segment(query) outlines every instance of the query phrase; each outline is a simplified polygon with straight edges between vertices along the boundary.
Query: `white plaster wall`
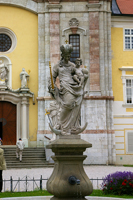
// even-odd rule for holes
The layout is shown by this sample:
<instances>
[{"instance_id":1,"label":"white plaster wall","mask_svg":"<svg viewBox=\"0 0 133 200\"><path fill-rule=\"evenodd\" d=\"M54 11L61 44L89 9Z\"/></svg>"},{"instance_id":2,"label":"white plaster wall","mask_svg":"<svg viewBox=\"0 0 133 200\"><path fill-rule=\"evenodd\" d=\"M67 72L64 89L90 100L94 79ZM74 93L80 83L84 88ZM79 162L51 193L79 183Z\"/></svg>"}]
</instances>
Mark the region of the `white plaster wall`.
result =
<instances>
[{"instance_id":1,"label":"white plaster wall","mask_svg":"<svg viewBox=\"0 0 133 200\"><path fill-rule=\"evenodd\" d=\"M133 155L116 155L116 165L133 165Z\"/></svg>"},{"instance_id":2,"label":"white plaster wall","mask_svg":"<svg viewBox=\"0 0 133 200\"><path fill-rule=\"evenodd\" d=\"M81 112L81 123L83 126L85 122L89 122L88 123L87 129L90 130L96 130L100 129L105 130L106 128L106 100L84 100L82 105Z\"/></svg>"},{"instance_id":3,"label":"white plaster wall","mask_svg":"<svg viewBox=\"0 0 133 200\"><path fill-rule=\"evenodd\" d=\"M44 137L45 136L46 136L51 139L52 137L52 133L47 135L45 134L37 134L37 145L36 143L37 147L46 147L46 145L48 145L50 140Z\"/></svg>"},{"instance_id":4,"label":"white plaster wall","mask_svg":"<svg viewBox=\"0 0 133 200\"><path fill-rule=\"evenodd\" d=\"M112 111L112 109L110 109L110 104L108 104L106 100L84 100L82 105L81 114L81 121L82 127L86 121L87 122L88 122L87 130L89 130L90 132L89 134L82 134L81 136L86 140L91 143L92 143L93 147L89 149L86 150L86 153L88 156L84 163L87 164L115 164L116 157L115 150L115 135L112 133L107 133L107 130L112 130L113 126ZM95 134L94 135L94 131L97 130L97 133ZM91 129L92 131L92 135L91 133Z\"/></svg>"},{"instance_id":5,"label":"white plaster wall","mask_svg":"<svg viewBox=\"0 0 133 200\"><path fill-rule=\"evenodd\" d=\"M127 153L126 152L127 148L126 137L127 132L129 132L133 130L133 112L126 112L126 108L129 106L124 105L123 101L115 101L113 105L114 121L115 138L116 148L116 164L119 165L127 164L132 165L133 163L133 153L130 153L130 155Z\"/></svg>"},{"instance_id":6,"label":"white plaster wall","mask_svg":"<svg viewBox=\"0 0 133 200\"><path fill-rule=\"evenodd\" d=\"M38 104L38 130L45 130L44 121L45 123L45 111L44 113L45 109L45 102L43 101L39 101Z\"/></svg>"},{"instance_id":7,"label":"white plaster wall","mask_svg":"<svg viewBox=\"0 0 133 200\"><path fill-rule=\"evenodd\" d=\"M121 115L124 114L122 115L126 114L126 107L121 106L123 105L123 101L114 101L113 106L113 112L114 116L117 115Z\"/></svg>"},{"instance_id":8,"label":"white plaster wall","mask_svg":"<svg viewBox=\"0 0 133 200\"><path fill-rule=\"evenodd\" d=\"M86 141L92 144L92 148L87 148L85 152L84 151L84 155L87 155L87 157L84 162L84 164L108 164L108 150L107 139L107 135L106 133L104 134L81 134L81 138Z\"/></svg>"}]
</instances>

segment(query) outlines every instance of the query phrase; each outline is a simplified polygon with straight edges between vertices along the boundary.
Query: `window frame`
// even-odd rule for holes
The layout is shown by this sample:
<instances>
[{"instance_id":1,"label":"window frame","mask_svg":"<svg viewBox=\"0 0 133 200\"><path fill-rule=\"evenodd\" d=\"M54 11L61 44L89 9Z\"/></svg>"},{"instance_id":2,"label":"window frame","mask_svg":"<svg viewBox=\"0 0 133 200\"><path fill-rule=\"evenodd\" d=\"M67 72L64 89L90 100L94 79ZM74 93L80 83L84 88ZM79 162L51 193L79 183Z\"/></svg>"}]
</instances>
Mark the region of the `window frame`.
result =
<instances>
[{"instance_id":1,"label":"window frame","mask_svg":"<svg viewBox=\"0 0 133 200\"><path fill-rule=\"evenodd\" d=\"M16 49L17 42L17 38L14 32L9 29L4 27L0 27L0 34L5 34L9 36L12 42L11 48L9 50L2 52L0 50L0 54L3 55L11 53L13 50L14 52L15 47Z\"/></svg>"},{"instance_id":2,"label":"window frame","mask_svg":"<svg viewBox=\"0 0 133 200\"><path fill-rule=\"evenodd\" d=\"M126 138L125 137L126 141L126 154L133 154L133 149L131 152L129 149L129 142L128 144L129 139L128 138L130 133L132 133L133 135L133 130L125 130Z\"/></svg>"},{"instance_id":3,"label":"window frame","mask_svg":"<svg viewBox=\"0 0 133 200\"><path fill-rule=\"evenodd\" d=\"M69 34L69 44L71 44L70 41L70 37L73 36L79 36L79 45L77 46L75 46L71 45L74 47L79 47L79 53L78 51L79 57L71 57L75 59L78 58L80 58L80 38L80 34ZM70 61L75 63L75 61L71 61L70 59Z\"/></svg>"},{"instance_id":4,"label":"window frame","mask_svg":"<svg viewBox=\"0 0 133 200\"><path fill-rule=\"evenodd\" d=\"M12 40L9 35L8 35L4 33L0 33L0 52L3 52L1 53L9 51L12 45Z\"/></svg>"},{"instance_id":5,"label":"window frame","mask_svg":"<svg viewBox=\"0 0 133 200\"><path fill-rule=\"evenodd\" d=\"M131 31L133 31L133 28L127 28L127 27L123 29L124 39L124 50L127 51L133 51L133 34L131 34ZM126 48L126 37L129 37L130 39L130 48ZM128 35L129 34L125 34L125 30L130 30L130 34Z\"/></svg>"},{"instance_id":6,"label":"window frame","mask_svg":"<svg viewBox=\"0 0 133 200\"><path fill-rule=\"evenodd\" d=\"M121 76L123 87L123 102L122 106L127 107L133 107L133 96L132 99L132 103L127 103L126 87L126 80L129 79L133 80L133 75L128 75L127 76L126 71L133 71L133 66L123 66L120 68L118 69L122 71L122 76Z\"/></svg>"},{"instance_id":7,"label":"window frame","mask_svg":"<svg viewBox=\"0 0 133 200\"><path fill-rule=\"evenodd\" d=\"M125 85L126 88L126 104L133 104L133 78L126 78L126 87ZM131 89L131 96L129 98L131 98L131 103L129 103L128 102L127 103L128 99L127 89ZM129 86L127 85L127 81L131 81L131 86Z\"/></svg>"}]
</instances>

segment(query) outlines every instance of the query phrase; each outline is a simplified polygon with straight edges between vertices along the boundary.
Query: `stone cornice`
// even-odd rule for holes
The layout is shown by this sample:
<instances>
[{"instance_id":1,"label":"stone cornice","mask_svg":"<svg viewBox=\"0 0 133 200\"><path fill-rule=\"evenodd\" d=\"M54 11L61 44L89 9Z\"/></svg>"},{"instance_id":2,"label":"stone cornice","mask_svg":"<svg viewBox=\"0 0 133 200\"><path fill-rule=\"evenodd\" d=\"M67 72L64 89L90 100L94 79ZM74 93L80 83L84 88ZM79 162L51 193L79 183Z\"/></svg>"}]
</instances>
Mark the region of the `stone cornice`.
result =
<instances>
[{"instance_id":1,"label":"stone cornice","mask_svg":"<svg viewBox=\"0 0 133 200\"><path fill-rule=\"evenodd\" d=\"M100 3L90 3L86 5L88 8L89 13L90 12L94 12L99 11L100 8L102 4Z\"/></svg>"},{"instance_id":2,"label":"stone cornice","mask_svg":"<svg viewBox=\"0 0 133 200\"><path fill-rule=\"evenodd\" d=\"M114 115L114 118L133 118L133 117L132 113L130 116L130 114L127 114L123 115ZM133 103L132 106L133 108Z\"/></svg>"},{"instance_id":3,"label":"stone cornice","mask_svg":"<svg viewBox=\"0 0 133 200\"><path fill-rule=\"evenodd\" d=\"M105 130L98 129L96 130L86 130L81 134L115 134L115 131L113 130L109 130L105 129Z\"/></svg>"},{"instance_id":4,"label":"stone cornice","mask_svg":"<svg viewBox=\"0 0 133 200\"><path fill-rule=\"evenodd\" d=\"M36 101L41 101L54 100L53 98L49 96L44 96L46 97L39 97L35 98L38 100Z\"/></svg>"},{"instance_id":5,"label":"stone cornice","mask_svg":"<svg viewBox=\"0 0 133 200\"><path fill-rule=\"evenodd\" d=\"M83 35L86 36L87 35L86 32L87 32L86 29L82 28L83 27L79 27L76 29L82 31ZM62 36L64 37L65 36L65 32L72 29L70 28L72 27L69 27L62 30Z\"/></svg>"},{"instance_id":6,"label":"stone cornice","mask_svg":"<svg viewBox=\"0 0 133 200\"><path fill-rule=\"evenodd\" d=\"M23 1L17 0L12 1L10 0L0 0L0 5L6 5L10 6L8 5L13 6L20 7L24 9L28 10L34 13L38 13L38 3L32 0L27 0Z\"/></svg>"},{"instance_id":7,"label":"stone cornice","mask_svg":"<svg viewBox=\"0 0 133 200\"><path fill-rule=\"evenodd\" d=\"M97 3L101 1L112 2L112 0L88 0L89 3ZM63 1L64 0L62 0L62 1ZM81 0L81 1L82 1L83 0Z\"/></svg>"},{"instance_id":8,"label":"stone cornice","mask_svg":"<svg viewBox=\"0 0 133 200\"><path fill-rule=\"evenodd\" d=\"M133 66L124 66L120 68L119 69L119 70L124 71L133 71Z\"/></svg>"},{"instance_id":9,"label":"stone cornice","mask_svg":"<svg viewBox=\"0 0 133 200\"><path fill-rule=\"evenodd\" d=\"M114 100L114 97L112 96L88 96L84 97L84 100Z\"/></svg>"},{"instance_id":10,"label":"stone cornice","mask_svg":"<svg viewBox=\"0 0 133 200\"><path fill-rule=\"evenodd\" d=\"M51 4L59 4L61 0L49 0L47 1Z\"/></svg>"},{"instance_id":11,"label":"stone cornice","mask_svg":"<svg viewBox=\"0 0 133 200\"><path fill-rule=\"evenodd\" d=\"M115 134L115 131L113 130L106 130L108 129L103 130L99 129L95 130L87 130L87 129L81 134ZM49 130L38 130L38 134L51 134L51 131ZM47 139L48 139L48 138L47 137Z\"/></svg>"},{"instance_id":12,"label":"stone cornice","mask_svg":"<svg viewBox=\"0 0 133 200\"><path fill-rule=\"evenodd\" d=\"M49 12L59 12L59 11L62 7L62 5L56 4L50 4L48 5L47 6L48 10L49 8Z\"/></svg>"},{"instance_id":13,"label":"stone cornice","mask_svg":"<svg viewBox=\"0 0 133 200\"><path fill-rule=\"evenodd\" d=\"M62 2L84 2L95 3L101 1L105 1L110 2L113 0L96 0L98 1L94 0L31 0L38 3L42 3L49 2L51 4L56 4Z\"/></svg>"},{"instance_id":14,"label":"stone cornice","mask_svg":"<svg viewBox=\"0 0 133 200\"><path fill-rule=\"evenodd\" d=\"M33 96L30 96L32 95L26 96L24 93L23 95L21 94L22 95L14 93L7 91L0 91L0 101L8 101L13 103L14 104L22 103L23 104L24 103L25 105L25 103L29 105L29 100L28 99Z\"/></svg>"},{"instance_id":15,"label":"stone cornice","mask_svg":"<svg viewBox=\"0 0 133 200\"><path fill-rule=\"evenodd\" d=\"M84 100L114 100L114 97L112 96L88 96L84 97ZM46 97L37 97L37 101L42 101L55 100L53 98L49 96L44 96Z\"/></svg>"},{"instance_id":16,"label":"stone cornice","mask_svg":"<svg viewBox=\"0 0 133 200\"><path fill-rule=\"evenodd\" d=\"M49 3L48 0L26 0L24 1L20 0L22 1L14 0L15 1L7 0L0 0L0 5L6 5L10 6L8 5L19 7L30 11L37 14L41 14L49 12L61 12L60 9L62 6L62 5L58 3L59 4L54 4L52 3L47 5L48 10L49 11L45 10L45 3ZM65 2L69 2L67 3L74 2L84 2L88 3L89 4L86 6L90 5L92 5L92 6L93 7L93 5L94 3L89 3L88 2L88 0L68 0L70 1L66 0L62 0L60 1L61 3ZM97 10L101 12L102 10L99 9L99 8L91 8L92 7L90 6L89 7L88 11L93 11ZM70 11L72 12L68 11L63 11L63 13L79 13L79 11ZM102 2L100 3L95 3L95 4L100 4L100 6ZM106 0L99 0L102 1L108 1ZM80 11L82 13L84 13L84 11ZM104 10L102 11L104 12Z\"/></svg>"}]
</instances>

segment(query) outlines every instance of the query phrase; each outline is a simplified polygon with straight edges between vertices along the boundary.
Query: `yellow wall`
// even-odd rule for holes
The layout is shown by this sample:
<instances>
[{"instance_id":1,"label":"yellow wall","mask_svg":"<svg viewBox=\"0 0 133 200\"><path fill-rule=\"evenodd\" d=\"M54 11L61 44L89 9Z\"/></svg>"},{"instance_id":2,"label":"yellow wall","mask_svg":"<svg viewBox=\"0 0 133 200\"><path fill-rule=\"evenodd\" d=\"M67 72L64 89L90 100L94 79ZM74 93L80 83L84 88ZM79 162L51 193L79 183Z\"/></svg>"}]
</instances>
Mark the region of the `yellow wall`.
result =
<instances>
[{"instance_id":1,"label":"yellow wall","mask_svg":"<svg viewBox=\"0 0 133 200\"><path fill-rule=\"evenodd\" d=\"M112 52L112 84L114 99L116 101L123 101L123 87L121 78L122 74L122 71L118 70L123 66L133 66L133 51L131 50L124 50L124 46L123 41L124 43L123 32L123 28L116 28L116 27L111 29L111 34L112 40L111 38ZM133 72L129 73L133 75Z\"/></svg>"},{"instance_id":2,"label":"yellow wall","mask_svg":"<svg viewBox=\"0 0 133 200\"><path fill-rule=\"evenodd\" d=\"M28 85L31 91L34 92L36 98L37 97L38 85L38 19L37 15L23 9L14 7L4 6L0 6L0 26L8 28L14 32L17 38L17 45L14 51L9 54L4 54L9 57L12 63L12 88L15 89L20 88L21 84L19 75L23 67L28 72L30 76L29 83ZM32 99L30 99L29 112L29 135L32 141L36 140L37 126L37 101L35 105L32 104Z\"/></svg>"}]
</instances>

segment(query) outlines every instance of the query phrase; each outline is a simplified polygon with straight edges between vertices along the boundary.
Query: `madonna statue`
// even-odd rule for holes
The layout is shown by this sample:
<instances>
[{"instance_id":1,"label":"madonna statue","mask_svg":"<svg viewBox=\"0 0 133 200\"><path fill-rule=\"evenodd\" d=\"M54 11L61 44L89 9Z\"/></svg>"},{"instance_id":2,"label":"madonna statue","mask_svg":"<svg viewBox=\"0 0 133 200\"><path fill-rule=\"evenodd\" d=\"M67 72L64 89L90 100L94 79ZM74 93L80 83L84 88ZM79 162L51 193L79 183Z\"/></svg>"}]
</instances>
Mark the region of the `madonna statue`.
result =
<instances>
[{"instance_id":1,"label":"madonna statue","mask_svg":"<svg viewBox=\"0 0 133 200\"><path fill-rule=\"evenodd\" d=\"M74 63L70 62L70 57L71 53L73 50L72 45L68 44L65 44L60 47L61 53L61 60L53 67L53 71L52 73L54 85L54 89L53 90L50 83L49 86L49 91L59 105L60 109L60 116L56 124L56 128L55 128L50 125L51 130L57 134L66 135L74 134L78 134L82 132L86 127L87 123L82 128L80 125L80 114L81 106L84 95L84 87L86 83L88 76L88 70L84 68L79 68L76 64L76 67ZM55 83L58 76L60 83L60 88L57 87ZM78 74L77 72L78 69ZM58 122L58 126L57 125Z\"/></svg>"}]
</instances>

